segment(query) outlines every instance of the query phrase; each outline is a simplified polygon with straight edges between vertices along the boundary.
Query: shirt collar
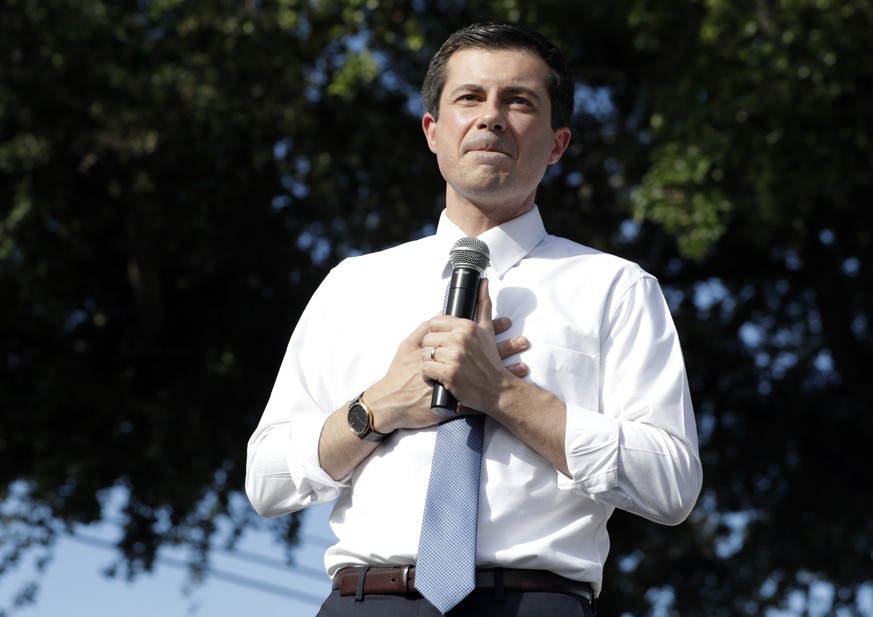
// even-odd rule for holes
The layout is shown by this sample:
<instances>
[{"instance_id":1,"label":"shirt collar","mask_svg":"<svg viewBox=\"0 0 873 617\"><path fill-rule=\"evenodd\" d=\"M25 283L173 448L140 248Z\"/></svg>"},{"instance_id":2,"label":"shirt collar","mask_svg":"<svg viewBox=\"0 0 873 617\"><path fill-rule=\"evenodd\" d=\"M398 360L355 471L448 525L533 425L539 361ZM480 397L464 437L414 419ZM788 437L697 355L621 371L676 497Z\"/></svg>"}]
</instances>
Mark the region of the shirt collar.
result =
<instances>
[{"instance_id":1,"label":"shirt collar","mask_svg":"<svg viewBox=\"0 0 873 617\"><path fill-rule=\"evenodd\" d=\"M489 246L491 264L489 271L501 278L537 246L547 234L537 206L535 205L531 210L497 227L489 229L478 237ZM441 214L437 229L436 237L440 252L444 249L446 264L451 249L458 239L465 236L462 230L449 220L445 210ZM445 265L444 276L448 276L451 266Z\"/></svg>"}]
</instances>

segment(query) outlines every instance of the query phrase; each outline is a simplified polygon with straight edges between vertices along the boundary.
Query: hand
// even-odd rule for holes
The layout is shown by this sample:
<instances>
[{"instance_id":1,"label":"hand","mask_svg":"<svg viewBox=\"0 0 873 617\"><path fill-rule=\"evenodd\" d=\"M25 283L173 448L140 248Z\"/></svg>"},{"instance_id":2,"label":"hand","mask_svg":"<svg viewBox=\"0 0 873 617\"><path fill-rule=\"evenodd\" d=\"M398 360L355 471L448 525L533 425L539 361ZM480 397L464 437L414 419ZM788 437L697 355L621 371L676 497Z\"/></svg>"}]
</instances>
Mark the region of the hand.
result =
<instances>
[{"instance_id":1,"label":"hand","mask_svg":"<svg viewBox=\"0 0 873 617\"><path fill-rule=\"evenodd\" d=\"M466 412L477 410L487 413L498 406L500 394L507 379L522 377L527 374L527 366L519 362L506 367L503 363L504 359L528 347L528 341L523 336L515 337L496 343L496 335L509 327L505 318L491 321L492 305L488 291L488 282L486 278L481 283L476 321L443 315L434 318L427 323L428 331L422 342L423 373L428 379L442 383L458 400L462 407L459 411Z\"/></svg>"},{"instance_id":2,"label":"hand","mask_svg":"<svg viewBox=\"0 0 873 617\"><path fill-rule=\"evenodd\" d=\"M380 432L390 432L398 428L413 429L427 428L446 419L429 410L434 381L423 374L422 347L430 328L431 320L420 325L400 344L387 373L380 381L368 388L365 394L365 401L374 413L374 428ZM527 338L518 336L496 343L497 353L501 361L528 348ZM513 322L505 316L490 320L490 299L487 308L491 331L491 338L508 330ZM524 377L529 370L523 362L517 362L506 367L513 375ZM432 347L427 347L428 356Z\"/></svg>"},{"instance_id":3,"label":"hand","mask_svg":"<svg viewBox=\"0 0 873 617\"><path fill-rule=\"evenodd\" d=\"M432 389L422 376L420 356L421 341L428 331L427 321L417 327L399 346L385 376L365 391L364 400L374 413L374 430L387 433L400 428L423 428L436 423L430 412L430 399Z\"/></svg>"},{"instance_id":4,"label":"hand","mask_svg":"<svg viewBox=\"0 0 873 617\"><path fill-rule=\"evenodd\" d=\"M388 434L397 429L413 429L430 427L446 419L430 410L433 381L442 377L426 370L428 365L439 365L428 357L432 348L440 342L427 346L424 339L437 334L431 330L435 322L465 322L465 326L481 332L486 346L503 376L514 379L520 384L526 383L518 378L526 374L527 368L521 361L506 368L502 366L503 360L526 348L528 344L524 337L514 337L498 344L494 336L506 331L511 325L511 320L504 318L491 319L491 304L486 285L480 289L479 312L482 317L476 322L440 316L421 324L400 344L385 376L366 390L364 400L373 412L375 430ZM319 442L319 460L322 467L332 478L338 480L347 476L377 447L378 443L358 439L348 430L346 405L331 414L324 426ZM459 406L460 413L473 413L472 409Z\"/></svg>"}]
</instances>

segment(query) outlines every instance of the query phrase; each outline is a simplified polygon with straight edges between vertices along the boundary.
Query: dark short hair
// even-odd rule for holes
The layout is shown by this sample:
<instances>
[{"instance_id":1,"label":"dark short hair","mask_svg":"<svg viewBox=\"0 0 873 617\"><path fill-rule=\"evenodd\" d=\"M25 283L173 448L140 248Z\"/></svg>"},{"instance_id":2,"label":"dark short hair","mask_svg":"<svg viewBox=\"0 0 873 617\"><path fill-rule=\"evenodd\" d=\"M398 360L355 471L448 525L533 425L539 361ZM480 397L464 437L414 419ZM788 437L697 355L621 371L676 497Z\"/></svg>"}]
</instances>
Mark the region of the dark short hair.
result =
<instances>
[{"instance_id":1,"label":"dark short hair","mask_svg":"<svg viewBox=\"0 0 873 617\"><path fill-rule=\"evenodd\" d=\"M452 34L432 58L421 90L425 110L438 120L440 98L447 79L446 65L449 59L455 52L467 48L494 50L519 49L537 53L551 69L545 83L551 100L551 125L553 130L569 125L574 107L574 93L573 76L565 56L551 41L533 29L517 24L506 22L485 22L471 25Z\"/></svg>"}]
</instances>

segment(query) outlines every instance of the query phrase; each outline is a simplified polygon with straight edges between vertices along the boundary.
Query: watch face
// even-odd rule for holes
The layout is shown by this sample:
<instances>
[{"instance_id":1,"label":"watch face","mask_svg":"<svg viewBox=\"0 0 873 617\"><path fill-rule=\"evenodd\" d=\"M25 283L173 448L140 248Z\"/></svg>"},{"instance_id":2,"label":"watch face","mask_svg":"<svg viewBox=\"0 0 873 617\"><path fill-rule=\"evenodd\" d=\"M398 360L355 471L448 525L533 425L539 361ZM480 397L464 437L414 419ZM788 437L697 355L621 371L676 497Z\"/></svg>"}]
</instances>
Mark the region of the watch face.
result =
<instances>
[{"instance_id":1,"label":"watch face","mask_svg":"<svg viewBox=\"0 0 873 617\"><path fill-rule=\"evenodd\" d=\"M365 408L358 404L353 404L350 408L348 414L348 420L351 430L356 434L360 436L365 435L369 430L369 416Z\"/></svg>"}]
</instances>

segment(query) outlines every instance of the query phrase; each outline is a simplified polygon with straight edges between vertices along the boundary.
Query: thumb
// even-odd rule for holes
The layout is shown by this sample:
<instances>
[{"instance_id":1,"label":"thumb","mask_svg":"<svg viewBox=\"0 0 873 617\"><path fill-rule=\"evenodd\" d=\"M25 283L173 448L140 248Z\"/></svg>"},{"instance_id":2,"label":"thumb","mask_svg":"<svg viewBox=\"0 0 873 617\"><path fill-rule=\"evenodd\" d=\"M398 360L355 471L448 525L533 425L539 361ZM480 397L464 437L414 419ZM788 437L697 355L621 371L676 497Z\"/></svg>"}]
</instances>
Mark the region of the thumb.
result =
<instances>
[{"instance_id":1,"label":"thumb","mask_svg":"<svg viewBox=\"0 0 873 617\"><path fill-rule=\"evenodd\" d=\"M483 278L480 282L477 311L477 324L481 327L493 332L492 313L492 304L489 292L489 282L487 278Z\"/></svg>"}]
</instances>

